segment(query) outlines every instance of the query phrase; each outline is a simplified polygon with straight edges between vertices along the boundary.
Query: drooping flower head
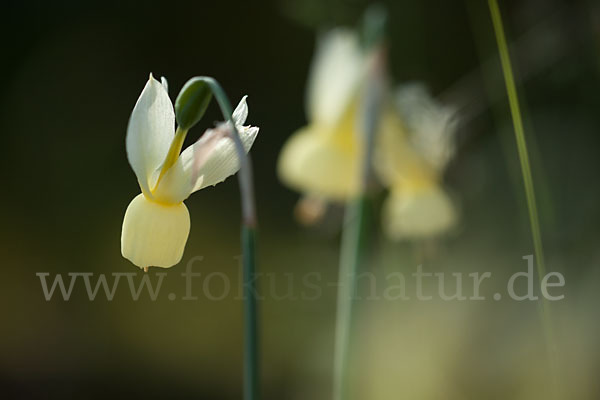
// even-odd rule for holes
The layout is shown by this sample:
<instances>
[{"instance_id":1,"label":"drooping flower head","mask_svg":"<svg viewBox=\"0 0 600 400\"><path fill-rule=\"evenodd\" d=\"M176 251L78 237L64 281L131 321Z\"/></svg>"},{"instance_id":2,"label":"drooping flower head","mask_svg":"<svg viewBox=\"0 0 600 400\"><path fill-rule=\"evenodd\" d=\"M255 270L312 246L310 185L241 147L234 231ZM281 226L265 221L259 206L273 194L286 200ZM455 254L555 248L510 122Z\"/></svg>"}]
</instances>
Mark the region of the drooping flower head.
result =
<instances>
[{"instance_id":1,"label":"drooping flower head","mask_svg":"<svg viewBox=\"0 0 600 400\"><path fill-rule=\"evenodd\" d=\"M278 171L281 180L298 191L332 200L343 200L356 194L358 187L357 179L359 164L360 147L355 121L359 95L366 71L366 58L355 33L345 29L337 29L328 33L320 40L312 66L307 86L307 112L309 124L293 134L284 146L279 158Z\"/></svg>"},{"instance_id":2,"label":"drooping flower head","mask_svg":"<svg viewBox=\"0 0 600 400\"><path fill-rule=\"evenodd\" d=\"M231 138L232 128L229 122L220 124L204 133L200 139L180 153L187 130L175 129L175 113L165 85L157 81L151 75L140 96L130 117L126 139L127 158L135 173L142 193L133 199L126 211L122 227L121 246L122 255L140 268L152 266L167 268L176 264L181 260L190 228L189 212L183 201L196 191L221 182L238 171L239 163L234 144ZM232 116L245 149L249 151L258 133L259 127L244 126L248 113L248 107L244 96Z\"/></svg>"},{"instance_id":3,"label":"drooping flower head","mask_svg":"<svg viewBox=\"0 0 600 400\"><path fill-rule=\"evenodd\" d=\"M300 213L312 220L319 217L324 210L323 202L344 202L358 194L363 141L361 120L369 61L369 52L361 48L358 34L348 29L334 29L321 38L312 64L308 81L307 100L308 125L294 133L285 144L279 157L278 172L282 182L305 195L299 205L308 205L309 211ZM456 222L455 206L441 185L443 171L454 153L456 122L454 111L435 102L420 85L408 85L400 88L395 95L390 87L385 88L384 101L380 108L378 128L375 137L374 167L380 182L392 192L384 204L383 227L392 239L401 239L434 236L450 229Z\"/></svg>"},{"instance_id":4,"label":"drooping flower head","mask_svg":"<svg viewBox=\"0 0 600 400\"><path fill-rule=\"evenodd\" d=\"M455 137L457 125L456 112L450 107L443 106L434 100L421 84L408 84L397 88L395 99L395 105L402 121L406 135L402 138L390 131L383 132L377 149L376 166L380 179L391 191L383 205L382 225L389 237L396 240L429 238L445 233L454 227L458 219L455 203L447 193L442 184L443 174L455 151Z\"/></svg>"}]
</instances>

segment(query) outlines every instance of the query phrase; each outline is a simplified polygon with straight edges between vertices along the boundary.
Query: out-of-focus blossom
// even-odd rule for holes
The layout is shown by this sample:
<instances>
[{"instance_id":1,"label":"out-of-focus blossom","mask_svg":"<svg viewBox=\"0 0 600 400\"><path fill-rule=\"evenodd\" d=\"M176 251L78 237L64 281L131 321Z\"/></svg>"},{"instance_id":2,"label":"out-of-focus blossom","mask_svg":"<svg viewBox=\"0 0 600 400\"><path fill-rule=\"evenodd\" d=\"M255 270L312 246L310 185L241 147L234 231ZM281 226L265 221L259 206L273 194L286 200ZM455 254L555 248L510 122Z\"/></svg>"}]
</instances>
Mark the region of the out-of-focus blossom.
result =
<instances>
[{"instance_id":1,"label":"out-of-focus blossom","mask_svg":"<svg viewBox=\"0 0 600 400\"><path fill-rule=\"evenodd\" d=\"M422 85L413 84L399 87L396 94L396 105L407 135L401 135L395 130L382 130L375 160L380 179L390 188L390 194L384 203L382 221L385 232L394 240L427 238L442 234L454 227L457 221L456 206L442 185L442 176L455 151L456 116L454 110L437 103L427 92Z\"/></svg>"},{"instance_id":2,"label":"out-of-focus blossom","mask_svg":"<svg viewBox=\"0 0 600 400\"><path fill-rule=\"evenodd\" d=\"M369 53L361 48L357 34L350 30L336 29L325 35L320 41L312 66L308 82L307 105L309 124L293 134L283 147L278 164L278 172L282 182L305 195L297 207L296 214L302 223L312 223L321 217L328 201L341 202L358 195L363 151L364 136L361 131L361 121L369 59ZM443 171L453 155L456 124L454 111L435 102L422 86L414 84L401 87L395 94L388 88L384 88L384 100L380 110L375 143L374 166L381 183L391 191L384 204L383 227L392 239L409 239L435 236L449 230L457 220L455 206L441 185Z\"/></svg>"},{"instance_id":3,"label":"out-of-focus blossom","mask_svg":"<svg viewBox=\"0 0 600 400\"><path fill-rule=\"evenodd\" d=\"M392 188L388 197L385 201L382 220L384 229L390 238L395 240L406 239L417 239L431 237L444 233L455 225L457 217L454 204L440 185L433 183L424 183L420 186L411 186L411 184L399 185Z\"/></svg>"},{"instance_id":4,"label":"out-of-focus blossom","mask_svg":"<svg viewBox=\"0 0 600 400\"><path fill-rule=\"evenodd\" d=\"M206 131L198 141L179 154L181 143L176 150L177 159L170 165L165 164L168 154L176 139L174 109L164 86L151 76L132 111L127 131L126 144L128 160L137 177L142 193L133 199L126 210L122 228L121 245L122 255L140 268L152 266L167 268L176 264L181 260L190 228L190 217L184 202L193 192L221 182L238 171L239 165L234 144L230 136L232 129L230 123L222 123ZM248 114L245 96L234 111L233 118L246 151L250 149L258 133L258 127L243 126Z\"/></svg>"},{"instance_id":5,"label":"out-of-focus blossom","mask_svg":"<svg viewBox=\"0 0 600 400\"><path fill-rule=\"evenodd\" d=\"M301 192L330 200L343 200L356 194L358 189L358 173L360 153L359 135L356 129L356 114L366 70L366 58L360 46L357 35L349 30L338 29L330 32L321 39L311 68L307 93L307 109L309 124L293 134L283 147L278 164L278 172L281 180L291 187Z\"/></svg>"},{"instance_id":6,"label":"out-of-focus blossom","mask_svg":"<svg viewBox=\"0 0 600 400\"><path fill-rule=\"evenodd\" d=\"M396 104L402 118L409 130L409 140L419 154L430 164L432 168L441 173L454 155L456 150L455 137L458 122L456 111L453 107L445 106L434 100L421 83L412 83L401 86L396 93Z\"/></svg>"}]
</instances>

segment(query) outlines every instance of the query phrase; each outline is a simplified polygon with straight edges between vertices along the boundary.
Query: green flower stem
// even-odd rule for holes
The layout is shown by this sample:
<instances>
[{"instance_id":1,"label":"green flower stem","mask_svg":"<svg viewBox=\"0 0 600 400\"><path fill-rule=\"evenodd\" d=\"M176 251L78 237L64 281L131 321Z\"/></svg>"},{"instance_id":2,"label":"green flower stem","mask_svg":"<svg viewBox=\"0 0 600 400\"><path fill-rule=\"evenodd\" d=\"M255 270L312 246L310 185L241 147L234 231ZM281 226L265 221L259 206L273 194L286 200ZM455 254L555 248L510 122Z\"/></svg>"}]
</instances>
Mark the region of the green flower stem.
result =
<instances>
[{"instance_id":1,"label":"green flower stem","mask_svg":"<svg viewBox=\"0 0 600 400\"><path fill-rule=\"evenodd\" d=\"M354 300L357 287L357 277L363 258L367 235L366 236L369 204L367 193L367 189L371 174L372 158L376 132L378 128L383 90L384 64L385 52L383 46L379 45L371 53L371 64L362 116L363 148L360 191L356 198L348 202L346 212L342 235L339 271L339 285L337 301L334 354L333 400L346 400L348 396L348 373L351 356L351 334L353 326Z\"/></svg>"},{"instance_id":2,"label":"green flower stem","mask_svg":"<svg viewBox=\"0 0 600 400\"><path fill-rule=\"evenodd\" d=\"M244 367L244 399L249 400L259 400L259 385L260 381L259 377L258 328L257 324L258 318L256 296L255 278L256 256L256 229L247 225L243 225L242 230L243 262L243 275L244 319L245 350Z\"/></svg>"},{"instance_id":3,"label":"green flower stem","mask_svg":"<svg viewBox=\"0 0 600 400\"><path fill-rule=\"evenodd\" d=\"M347 399L348 383L348 370L350 350L350 340L354 307L353 308L357 282L356 277L362 260L365 238L365 234L367 201L366 196L362 195L347 205L342 237L339 270L339 286L337 298L334 355L333 400L342 400Z\"/></svg>"},{"instance_id":4,"label":"green flower stem","mask_svg":"<svg viewBox=\"0 0 600 400\"><path fill-rule=\"evenodd\" d=\"M502 19L497 0L488 0L491 15L501 61L515 133L527 202L537 268L538 277L540 284L546 273L540 226L533 181L521 114L516 86L513 74L509 52L503 27ZM554 374L553 381L557 382L557 371L556 348L552 320L549 305L543 295L540 310L542 322L552 369Z\"/></svg>"},{"instance_id":5,"label":"green flower stem","mask_svg":"<svg viewBox=\"0 0 600 400\"><path fill-rule=\"evenodd\" d=\"M242 205L242 254L244 313L244 400L258 400L260 396L259 384L260 380L259 376L260 370L259 362L258 329L257 323L258 317L257 307L256 276L256 211L252 178L252 174L250 158L244 148L232 117L232 108L228 98L220 85L213 77L200 77L210 88L218 103L225 120L231 122L233 132L232 137L236 147L240 164L240 170L238 174Z\"/></svg>"}]
</instances>

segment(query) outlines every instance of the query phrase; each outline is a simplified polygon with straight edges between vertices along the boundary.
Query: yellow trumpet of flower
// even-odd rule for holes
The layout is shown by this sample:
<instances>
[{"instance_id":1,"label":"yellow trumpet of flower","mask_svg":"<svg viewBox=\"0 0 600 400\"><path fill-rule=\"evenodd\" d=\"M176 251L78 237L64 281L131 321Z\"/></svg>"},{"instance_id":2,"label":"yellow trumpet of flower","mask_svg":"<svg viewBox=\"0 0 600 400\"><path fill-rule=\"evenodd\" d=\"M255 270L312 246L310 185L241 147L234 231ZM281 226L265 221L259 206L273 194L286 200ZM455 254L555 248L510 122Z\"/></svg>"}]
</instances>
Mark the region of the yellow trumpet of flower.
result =
<instances>
[{"instance_id":1,"label":"yellow trumpet of flower","mask_svg":"<svg viewBox=\"0 0 600 400\"><path fill-rule=\"evenodd\" d=\"M121 243L122 255L138 267L145 269L150 266L169 268L181 260L190 229L190 215L183 201L194 192L221 182L238 171L239 163L233 141L230 137L232 129L230 123L222 123L206 131L201 138L182 152L181 148L187 132L178 128L175 132L175 115L173 105L164 86L150 75L149 79L136 103L128 124L126 142L128 160L137 178L142 193L133 199L126 210L122 228ZM249 112L244 96L232 115L246 152L250 149L259 131L257 127L243 126Z\"/></svg>"},{"instance_id":2,"label":"yellow trumpet of flower","mask_svg":"<svg viewBox=\"0 0 600 400\"><path fill-rule=\"evenodd\" d=\"M309 199L322 199L328 201L345 201L358 194L363 140L359 108L362 102L369 55L361 49L357 35L352 30L336 29L324 36L320 42L312 64L307 91L309 124L292 135L281 150L278 167L279 177L285 184L302 193ZM446 231L456 224L457 217L454 205L440 184L442 173L454 151L454 112L435 103L421 87L412 85L401 88L395 98L388 92L381 110L375 146L374 166L380 180L391 192L384 205L383 224L386 233L393 239L417 238L437 235ZM306 201L311 207L320 202Z\"/></svg>"}]
</instances>

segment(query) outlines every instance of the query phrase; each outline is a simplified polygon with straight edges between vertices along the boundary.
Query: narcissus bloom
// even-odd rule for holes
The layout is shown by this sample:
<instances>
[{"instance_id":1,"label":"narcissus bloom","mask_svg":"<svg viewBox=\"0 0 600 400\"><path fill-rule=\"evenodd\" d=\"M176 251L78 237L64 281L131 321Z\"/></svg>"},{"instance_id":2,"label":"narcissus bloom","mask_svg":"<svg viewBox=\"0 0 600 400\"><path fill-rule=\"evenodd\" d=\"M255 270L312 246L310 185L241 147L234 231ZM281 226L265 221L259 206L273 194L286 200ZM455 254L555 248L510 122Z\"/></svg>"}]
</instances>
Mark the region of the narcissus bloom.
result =
<instances>
[{"instance_id":1,"label":"narcissus bloom","mask_svg":"<svg viewBox=\"0 0 600 400\"><path fill-rule=\"evenodd\" d=\"M383 131L377 149L376 168L383 183L390 188L390 193L383 205L382 225L389 237L396 240L429 238L444 233L454 227L457 221L457 214L455 205L442 186L442 175L455 150L454 142L457 123L455 112L452 108L445 107L433 100L422 85L413 84L400 87L395 100L406 134L400 135L392 130Z\"/></svg>"},{"instance_id":2,"label":"narcissus bloom","mask_svg":"<svg viewBox=\"0 0 600 400\"><path fill-rule=\"evenodd\" d=\"M357 35L350 30L336 29L324 36L320 42L312 66L308 83L307 102L308 125L294 133L283 147L278 164L278 173L281 180L292 188L307 194L332 200L343 200L357 193L360 151L360 137L356 129L356 117L360 93L366 72L366 56L360 47Z\"/></svg>"},{"instance_id":3,"label":"narcissus bloom","mask_svg":"<svg viewBox=\"0 0 600 400\"><path fill-rule=\"evenodd\" d=\"M308 125L294 133L285 144L279 157L278 174L283 183L304 194L297 210L301 220L307 219L309 223L319 218L324 211L324 202L343 202L358 195L365 133L361 132L361 108L364 102L367 74L370 54L361 48L357 34L351 30L337 29L325 35L320 42L313 62L308 82L307 101ZM454 204L441 185L443 171L454 153L456 122L454 111L435 102L420 85L405 85L394 94L390 87L385 88L384 101L380 110L378 128L375 137L375 153L373 158L378 178L391 192L384 205L382 226L392 239L419 238L433 236L445 232L455 224L457 218Z\"/></svg>"},{"instance_id":4,"label":"narcissus bloom","mask_svg":"<svg viewBox=\"0 0 600 400\"><path fill-rule=\"evenodd\" d=\"M230 137L232 130L230 123L222 123L206 131L199 140L179 154L183 140L175 134L175 115L173 105L164 86L150 76L132 112L127 130L126 145L128 160L135 173L142 193L133 199L126 210L122 228L121 245L122 255L140 268L152 266L167 268L176 264L181 260L190 229L190 215L183 201L196 191L221 182L238 171L239 163L233 141ZM246 151L250 149L259 131L258 127L244 126L248 113L245 96L232 115ZM176 158L168 162L167 157L174 149Z\"/></svg>"}]
</instances>

